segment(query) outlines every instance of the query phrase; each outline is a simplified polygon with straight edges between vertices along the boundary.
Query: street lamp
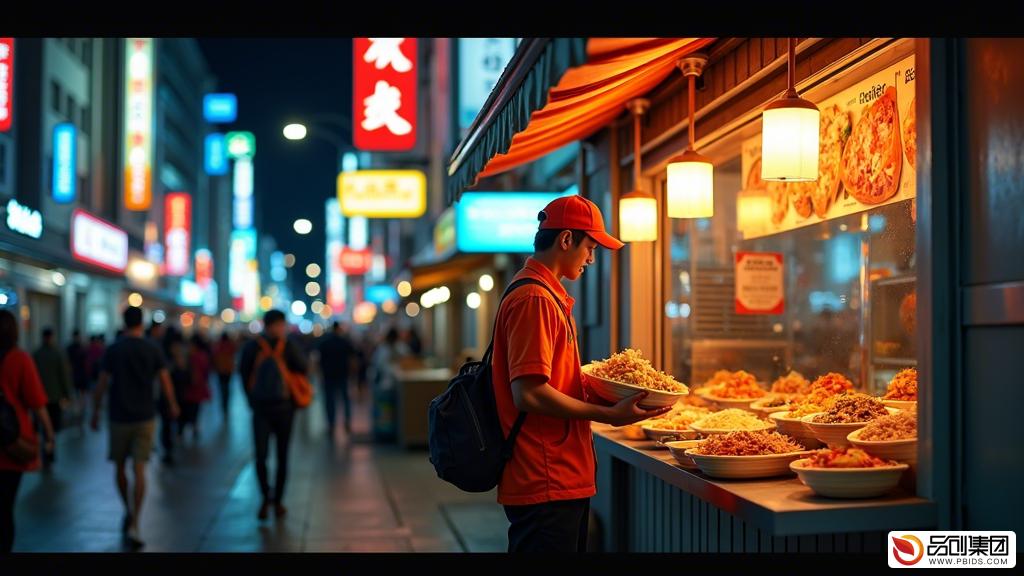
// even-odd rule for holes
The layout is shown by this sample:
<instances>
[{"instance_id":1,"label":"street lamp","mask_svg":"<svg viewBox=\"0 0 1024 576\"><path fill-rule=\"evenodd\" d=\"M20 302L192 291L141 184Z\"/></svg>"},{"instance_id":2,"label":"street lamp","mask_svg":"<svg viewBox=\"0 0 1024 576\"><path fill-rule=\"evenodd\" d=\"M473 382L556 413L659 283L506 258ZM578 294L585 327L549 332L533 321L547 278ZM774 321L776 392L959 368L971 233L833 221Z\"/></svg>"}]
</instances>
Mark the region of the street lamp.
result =
<instances>
[{"instance_id":1,"label":"street lamp","mask_svg":"<svg viewBox=\"0 0 1024 576\"><path fill-rule=\"evenodd\" d=\"M300 123L287 124L283 129L283 134L286 139L291 140L301 140L305 138L307 134L307 130L306 126Z\"/></svg>"}]
</instances>

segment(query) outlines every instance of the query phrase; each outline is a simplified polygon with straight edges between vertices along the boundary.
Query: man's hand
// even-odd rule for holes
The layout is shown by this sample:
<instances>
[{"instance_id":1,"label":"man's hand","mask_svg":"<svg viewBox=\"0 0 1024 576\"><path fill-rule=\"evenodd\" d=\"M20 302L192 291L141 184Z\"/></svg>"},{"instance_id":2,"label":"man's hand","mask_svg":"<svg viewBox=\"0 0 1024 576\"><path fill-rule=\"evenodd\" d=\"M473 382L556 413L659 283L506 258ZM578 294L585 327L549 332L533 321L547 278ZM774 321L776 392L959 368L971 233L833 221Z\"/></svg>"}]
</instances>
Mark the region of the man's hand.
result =
<instances>
[{"instance_id":1,"label":"man's hand","mask_svg":"<svg viewBox=\"0 0 1024 576\"><path fill-rule=\"evenodd\" d=\"M607 410L607 416L603 421L614 426L623 426L664 414L670 411L672 407L670 406L649 410L639 407L638 404L649 395L649 392L645 391L623 399Z\"/></svg>"}]
</instances>

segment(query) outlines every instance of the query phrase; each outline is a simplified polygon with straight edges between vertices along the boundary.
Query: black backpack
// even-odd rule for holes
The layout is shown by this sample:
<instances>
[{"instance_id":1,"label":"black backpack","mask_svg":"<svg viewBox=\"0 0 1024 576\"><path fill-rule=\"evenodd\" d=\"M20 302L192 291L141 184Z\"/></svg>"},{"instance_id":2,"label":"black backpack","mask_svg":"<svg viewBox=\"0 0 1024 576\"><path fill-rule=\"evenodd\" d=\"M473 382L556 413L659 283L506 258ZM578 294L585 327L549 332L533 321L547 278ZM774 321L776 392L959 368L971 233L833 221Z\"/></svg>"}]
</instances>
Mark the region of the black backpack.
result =
<instances>
[{"instance_id":1,"label":"black backpack","mask_svg":"<svg viewBox=\"0 0 1024 576\"><path fill-rule=\"evenodd\" d=\"M444 392L432 400L428 411L430 461L433 465L438 477L467 492L485 492L494 488L499 482L505 465L512 456L513 446L526 416L525 410L520 412L510 432L509 438L505 438L501 427L492 380L491 359L494 339L492 330L492 339L481 361L464 363ZM528 284L542 285L553 296L557 306L558 298L545 284L535 279L525 278L512 283L502 297L501 302L515 289ZM562 307L558 305L571 331L572 326Z\"/></svg>"}]
</instances>

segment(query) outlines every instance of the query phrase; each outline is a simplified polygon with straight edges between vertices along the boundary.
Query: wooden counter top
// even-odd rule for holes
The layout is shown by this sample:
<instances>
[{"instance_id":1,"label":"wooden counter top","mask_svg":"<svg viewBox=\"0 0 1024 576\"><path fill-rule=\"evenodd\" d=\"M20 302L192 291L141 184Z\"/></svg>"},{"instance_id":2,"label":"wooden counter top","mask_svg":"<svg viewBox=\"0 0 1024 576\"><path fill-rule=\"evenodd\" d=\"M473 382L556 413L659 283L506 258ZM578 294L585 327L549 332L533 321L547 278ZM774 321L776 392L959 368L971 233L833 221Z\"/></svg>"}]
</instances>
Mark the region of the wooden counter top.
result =
<instances>
[{"instance_id":1,"label":"wooden counter top","mask_svg":"<svg viewBox=\"0 0 1024 576\"><path fill-rule=\"evenodd\" d=\"M668 483L709 502L716 507L777 536L791 536L841 532L885 531L903 529L922 529L935 527L937 515L936 505L932 502L912 495L900 489L885 497L859 500L836 500L817 496L794 475L767 479L735 480L714 479L682 468L667 449L660 448L652 441L625 440L621 432L610 426L595 423L592 427L596 449L648 472Z\"/></svg>"}]
</instances>

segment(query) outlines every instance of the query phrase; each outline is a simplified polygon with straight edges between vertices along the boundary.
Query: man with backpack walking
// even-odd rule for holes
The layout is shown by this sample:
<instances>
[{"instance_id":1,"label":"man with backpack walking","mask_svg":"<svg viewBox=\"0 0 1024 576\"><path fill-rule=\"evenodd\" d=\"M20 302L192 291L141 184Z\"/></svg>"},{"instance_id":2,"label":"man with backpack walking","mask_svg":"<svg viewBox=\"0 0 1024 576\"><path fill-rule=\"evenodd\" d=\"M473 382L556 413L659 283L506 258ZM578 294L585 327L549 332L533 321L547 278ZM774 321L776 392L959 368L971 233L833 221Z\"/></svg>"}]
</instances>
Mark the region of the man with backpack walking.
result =
<instances>
[{"instance_id":1,"label":"man with backpack walking","mask_svg":"<svg viewBox=\"0 0 1024 576\"><path fill-rule=\"evenodd\" d=\"M253 413L253 428L257 474L263 499L258 515L259 520L267 519L271 506L277 518L283 517L287 511L282 502L287 473L289 445L296 403L288 384L288 376L283 371L305 374L308 368L306 359L300 347L287 338L287 325L284 313L278 310L270 310L263 316L264 332L254 340L247 343L242 352L240 360L240 372ZM271 434L275 437L277 466L273 491L269 484L266 462Z\"/></svg>"},{"instance_id":2,"label":"man with backpack walking","mask_svg":"<svg viewBox=\"0 0 1024 576\"><path fill-rule=\"evenodd\" d=\"M560 282L564 278L575 281L594 260L594 250L599 246L617 251L624 244L606 233L598 206L578 195L554 199L539 215L540 225L534 241L535 252L513 279L513 285L528 279L529 283L509 291L497 313L491 361L493 388L503 434L509 436L518 418L521 422L512 452L498 483L498 502L504 506L509 526L509 551L586 551L590 499L596 492L595 465L591 420L620 426L662 414L669 409L644 410L637 405L647 394L641 393L610 406L591 403L585 387L572 312L574 301Z\"/></svg>"}]
</instances>

